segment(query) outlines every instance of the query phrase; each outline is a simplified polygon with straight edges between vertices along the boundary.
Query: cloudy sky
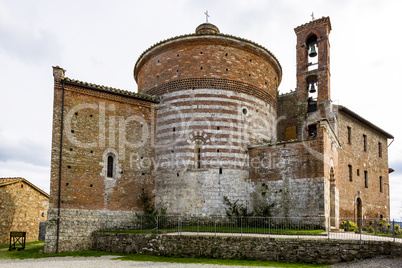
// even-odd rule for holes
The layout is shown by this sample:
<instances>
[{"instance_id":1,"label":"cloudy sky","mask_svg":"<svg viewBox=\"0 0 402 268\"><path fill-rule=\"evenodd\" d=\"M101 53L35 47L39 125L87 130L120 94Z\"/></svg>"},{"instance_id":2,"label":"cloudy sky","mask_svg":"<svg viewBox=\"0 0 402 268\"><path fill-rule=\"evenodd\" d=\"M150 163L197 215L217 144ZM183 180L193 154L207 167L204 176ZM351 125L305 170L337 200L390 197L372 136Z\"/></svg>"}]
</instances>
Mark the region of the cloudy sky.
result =
<instances>
[{"instance_id":1,"label":"cloudy sky","mask_svg":"<svg viewBox=\"0 0 402 268\"><path fill-rule=\"evenodd\" d=\"M283 93L295 88L295 57L296 37L292 29L311 20L311 12L317 18L329 15L332 25L332 31L330 35L331 51L331 92L333 101L347 107L395 136L395 140L389 148L389 164L397 171L390 175L391 201L391 217L402 219L402 127L399 123L402 89L400 78L402 74L401 25L402 0L334 0L330 1L268 0L216 0L192 1L188 0L162 1L147 0L115 1L88 0L84 1L32 0L0 0L0 177L20 176L26 178L44 190L49 192L53 90L52 66L58 65L66 69L66 77L122 89L137 91L137 86L132 75L134 64L142 52L158 41L179 35L193 33L196 27L205 21L204 13L207 9L211 17L209 21L219 27L222 33L243 37L263 45L276 55L283 68L283 80L279 89Z\"/></svg>"}]
</instances>

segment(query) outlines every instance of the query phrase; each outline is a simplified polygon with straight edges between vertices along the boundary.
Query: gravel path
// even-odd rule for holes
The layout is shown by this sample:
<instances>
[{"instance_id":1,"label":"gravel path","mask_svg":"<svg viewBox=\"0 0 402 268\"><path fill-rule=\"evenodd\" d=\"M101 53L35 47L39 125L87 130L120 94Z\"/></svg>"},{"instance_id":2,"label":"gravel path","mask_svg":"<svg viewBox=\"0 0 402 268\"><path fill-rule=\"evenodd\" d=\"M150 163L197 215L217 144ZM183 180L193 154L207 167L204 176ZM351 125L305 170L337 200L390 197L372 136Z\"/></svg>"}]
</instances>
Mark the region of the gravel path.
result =
<instances>
[{"instance_id":1,"label":"gravel path","mask_svg":"<svg viewBox=\"0 0 402 268\"><path fill-rule=\"evenodd\" d=\"M156 267L183 268L201 268L218 267L223 268L219 265L201 264L185 264L171 263L149 262L125 261L115 260L111 260L112 258L116 258L116 256L104 256L100 257L57 257L38 259L28 259L20 260L16 259L12 260L9 259L5 260L0 260L0 268L14 268L18 267L31 268L45 268L49 267L54 268L92 268L129 267L154 268ZM227 266L231 268L242 267L245 266Z\"/></svg>"},{"instance_id":2,"label":"gravel path","mask_svg":"<svg viewBox=\"0 0 402 268\"><path fill-rule=\"evenodd\" d=\"M104 256L100 257L57 257L38 259L26 259L22 260L14 259L0 260L0 268L13 268L17 267L32 268L45 268L49 267L54 268L79 268L83 267L87 268L91 268L130 267L153 268L157 267L184 268L190 268L223 267L218 265L202 264L188 264L168 263L146 262L111 260L112 258L116 258L116 256ZM341 268L344 267L357 268L361 267L368 268L395 268L402 267L402 259L395 259L377 258L375 259L368 259L351 263L343 263L331 265L331 267ZM239 268L245 266L227 266L231 268Z\"/></svg>"},{"instance_id":3,"label":"gravel path","mask_svg":"<svg viewBox=\"0 0 402 268\"><path fill-rule=\"evenodd\" d=\"M385 268L401 268L402 266L402 259L397 259L379 258L376 258L372 259L367 259L360 261L353 262L347 263L340 263L332 265L330 266L333 267L340 268L344 267L355 268Z\"/></svg>"}]
</instances>

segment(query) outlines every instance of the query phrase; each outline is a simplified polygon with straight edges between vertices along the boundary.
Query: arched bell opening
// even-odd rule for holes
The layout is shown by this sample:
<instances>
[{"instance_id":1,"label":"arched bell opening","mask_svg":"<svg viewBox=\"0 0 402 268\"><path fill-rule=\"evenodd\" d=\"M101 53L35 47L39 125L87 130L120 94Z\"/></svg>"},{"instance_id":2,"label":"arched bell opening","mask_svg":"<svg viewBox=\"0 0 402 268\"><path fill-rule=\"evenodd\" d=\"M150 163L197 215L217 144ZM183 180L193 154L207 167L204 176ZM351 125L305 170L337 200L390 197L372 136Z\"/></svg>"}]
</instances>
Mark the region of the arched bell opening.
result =
<instances>
[{"instance_id":1,"label":"arched bell opening","mask_svg":"<svg viewBox=\"0 0 402 268\"><path fill-rule=\"evenodd\" d=\"M310 75L312 76L308 76L306 80L308 96L307 103L308 101L308 113L313 112L314 112L317 110L317 106L318 88L318 77L315 75Z\"/></svg>"},{"instance_id":2,"label":"arched bell opening","mask_svg":"<svg viewBox=\"0 0 402 268\"><path fill-rule=\"evenodd\" d=\"M308 71L314 70L318 68L318 44L317 40L318 40L317 36L314 34L313 34L309 36L306 41L306 48L308 51L307 55Z\"/></svg>"}]
</instances>

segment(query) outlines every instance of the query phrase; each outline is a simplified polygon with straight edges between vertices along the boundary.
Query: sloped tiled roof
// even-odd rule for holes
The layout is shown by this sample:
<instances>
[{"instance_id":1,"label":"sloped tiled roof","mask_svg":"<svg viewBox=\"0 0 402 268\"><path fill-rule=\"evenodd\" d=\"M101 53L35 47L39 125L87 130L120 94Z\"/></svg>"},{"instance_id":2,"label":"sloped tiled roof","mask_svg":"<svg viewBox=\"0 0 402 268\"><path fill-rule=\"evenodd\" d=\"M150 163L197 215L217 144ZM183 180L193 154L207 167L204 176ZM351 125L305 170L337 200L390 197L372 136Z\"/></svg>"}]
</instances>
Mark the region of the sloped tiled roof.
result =
<instances>
[{"instance_id":1,"label":"sloped tiled roof","mask_svg":"<svg viewBox=\"0 0 402 268\"><path fill-rule=\"evenodd\" d=\"M27 184L42 194L48 198L49 198L49 194L39 188L24 178L18 177L8 177L6 178L0 178L0 187L21 182L23 182Z\"/></svg>"},{"instance_id":2,"label":"sloped tiled roof","mask_svg":"<svg viewBox=\"0 0 402 268\"><path fill-rule=\"evenodd\" d=\"M389 139L394 139L394 136L375 125L369 121L355 113L349 109L341 105L334 105L334 107L338 108L339 111L343 112L348 115L360 122L364 124L378 132L383 135Z\"/></svg>"},{"instance_id":3,"label":"sloped tiled roof","mask_svg":"<svg viewBox=\"0 0 402 268\"><path fill-rule=\"evenodd\" d=\"M99 91L108 92L114 94L123 95L123 96L135 98L155 103L159 103L159 98L145 94L141 93L137 93L125 90L115 88L102 85L99 85L91 83L81 81L72 79L66 77L62 79L62 82L73 85L77 85L83 87L94 89Z\"/></svg>"}]
</instances>

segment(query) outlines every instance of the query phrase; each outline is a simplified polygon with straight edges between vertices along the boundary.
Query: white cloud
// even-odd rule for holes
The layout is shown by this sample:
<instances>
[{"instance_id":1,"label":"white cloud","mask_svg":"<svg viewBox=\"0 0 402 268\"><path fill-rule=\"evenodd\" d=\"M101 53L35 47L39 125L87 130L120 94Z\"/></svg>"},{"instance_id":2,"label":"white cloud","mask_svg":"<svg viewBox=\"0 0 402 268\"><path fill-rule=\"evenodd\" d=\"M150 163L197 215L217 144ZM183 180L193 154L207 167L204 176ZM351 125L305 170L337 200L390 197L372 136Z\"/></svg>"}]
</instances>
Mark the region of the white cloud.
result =
<instances>
[{"instance_id":1,"label":"white cloud","mask_svg":"<svg viewBox=\"0 0 402 268\"><path fill-rule=\"evenodd\" d=\"M60 54L60 46L57 37L53 32L43 29L37 27L29 21L23 18L12 16L10 9L9 11L4 5L0 7L0 41L0 50L22 61L28 61L36 63L47 62L52 59L60 59L59 52Z\"/></svg>"},{"instance_id":2,"label":"white cloud","mask_svg":"<svg viewBox=\"0 0 402 268\"><path fill-rule=\"evenodd\" d=\"M50 164L50 142L45 142L42 140L33 140L28 137L22 138L22 139L15 136L10 133L0 129L0 161L20 161L34 164L35 165L45 167Z\"/></svg>"},{"instance_id":3,"label":"white cloud","mask_svg":"<svg viewBox=\"0 0 402 268\"><path fill-rule=\"evenodd\" d=\"M34 165L30 163L19 161L0 161L0 178L9 177L22 177L26 179L41 189L48 193L49 193L50 187L49 180L50 182L50 167L46 167Z\"/></svg>"},{"instance_id":4,"label":"white cloud","mask_svg":"<svg viewBox=\"0 0 402 268\"><path fill-rule=\"evenodd\" d=\"M402 219L402 194L401 196L402 190L402 174L390 174L390 197L391 215L391 219Z\"/></svg>"},{"instance_id":5,"label":"white cloud","mask_svg":"<svg viewBox=\"0 0 402 268\"><path fill-rule=\"evenodd\" d=\"M279 90L284 93L296 87L296 64L294 28L309 21L312 10L316 17L331 16L332 30L330 35L331 49L331 90L332 98L394 135L396 139L389 149L390 166L397 170L396 174L391 174L391 215L397 218L402 194L396 160L402 152L402 143L398 139L402 129L402 125L395 123L400 112L400 74L402 70L402 51L399 47L402 39L399 33L401 2L389 0L379 1L344 0L336 1L275 1L271 0L235 1L210 0L206 1L179 0L175 1L83 1L73 0L66 2L50 0L30 1L17 0L0 2L0 111L0 176L24 176L35 184L49 184L49 177L53 83L51 65L59 65L67 70L67 77L129 90L137 90L132 74L134 65L138 57L144 50L161 40L182 34L193 33L196 27L205 21L204 11L208 10L211 16L209 21L220 28L221 32L252 40L269 49L279 60L283 68L283 79Z\"/></svg>"}]
</instances>

